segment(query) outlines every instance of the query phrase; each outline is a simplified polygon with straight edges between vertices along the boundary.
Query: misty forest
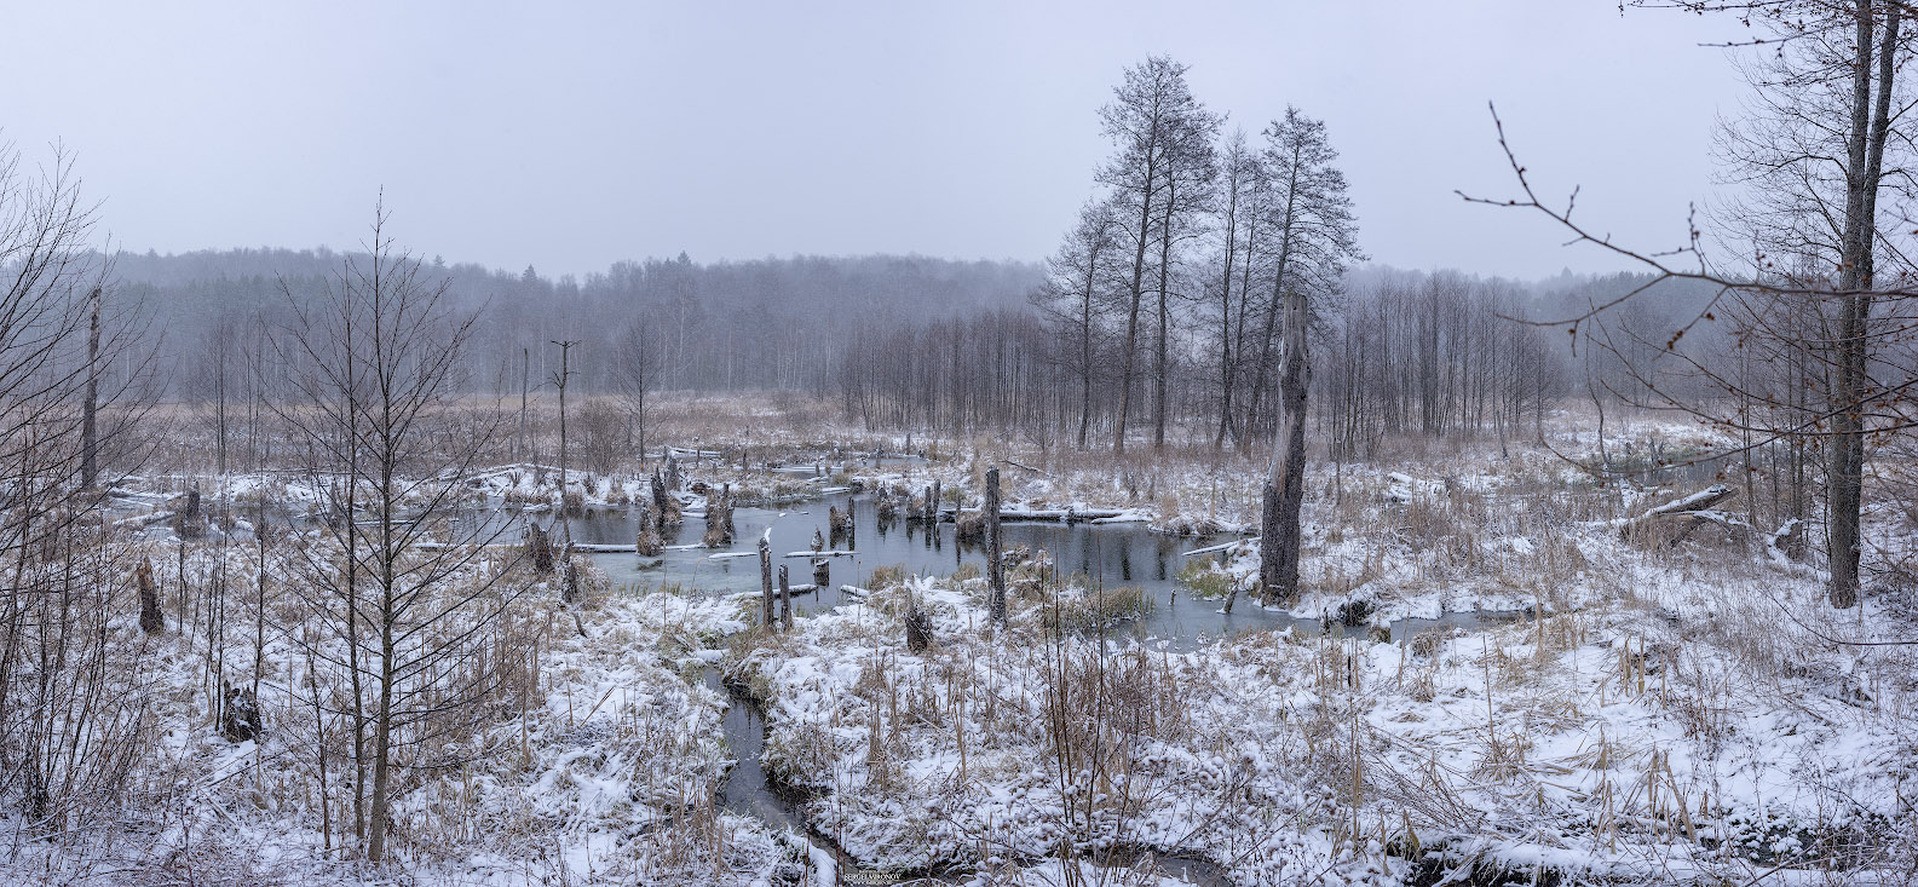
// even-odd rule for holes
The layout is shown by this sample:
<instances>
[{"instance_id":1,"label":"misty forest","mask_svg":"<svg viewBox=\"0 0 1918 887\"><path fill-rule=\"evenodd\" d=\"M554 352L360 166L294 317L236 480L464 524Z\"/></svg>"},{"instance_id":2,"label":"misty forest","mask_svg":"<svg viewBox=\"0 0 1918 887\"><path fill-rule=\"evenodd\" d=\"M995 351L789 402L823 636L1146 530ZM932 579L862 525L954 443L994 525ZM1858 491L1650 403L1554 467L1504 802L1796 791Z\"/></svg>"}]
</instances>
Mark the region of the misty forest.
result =
<instances>
[{"instance_id":1,"label":"misty forest","mask_svg":"<svg viewBox=\"0 0 1918 887\"><path fill-rule=\"evenodd\" d=\"M1574 196L1536 186L1518 118L1487 114L1482 147L1502 164L1498 188L1455 195L1461 210L1521 222L1616 270L1527 280L1375 261L1333 126L1274 87L1267 107L1212 106L1188 78L1206 59L1148 55L1109 72L1104 104L1083 109L1106 153L1081 158L1083 200L1043 259L978 261L884 254L710 260L669 249L582 275L490 267L424 254L405 200L370 183L357 245L161 252L109 244L113 205L87 188L84 144L0 154L0 882L63 884L753 885L1826 884L1918 881L1918 312L1912 8L1898 0L1662 4L1739 23L1747 102L1720 122L1715 164L1740 196L1700 210L1677 250L1588 228Z\"/></svg>"}]
</instances>

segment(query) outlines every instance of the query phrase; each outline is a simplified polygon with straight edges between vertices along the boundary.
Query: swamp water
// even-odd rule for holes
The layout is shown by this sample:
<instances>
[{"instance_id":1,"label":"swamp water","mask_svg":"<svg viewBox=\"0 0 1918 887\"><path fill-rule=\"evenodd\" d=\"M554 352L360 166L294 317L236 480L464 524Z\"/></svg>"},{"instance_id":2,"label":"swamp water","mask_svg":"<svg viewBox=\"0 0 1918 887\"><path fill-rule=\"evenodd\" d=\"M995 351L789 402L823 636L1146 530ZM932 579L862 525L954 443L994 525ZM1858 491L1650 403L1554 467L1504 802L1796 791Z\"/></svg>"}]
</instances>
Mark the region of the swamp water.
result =
<instances>
[{"instance_id":1,"label":"swamp water","mask_svg":"<svg viewBox=\"0 0 1918 887\"><path fill-rule=\"evenodd\" d=\"M1143 524L1003 522L1004 547L1046 552L1061 575L1080 575L1097 588L1138 587L1150 604L1149 612L1120 624L1111 633L1134 638L1156 648L1191 650L1219 637L1291 627L1305 633L1362 631L1261 607L1243 595L1230 615L1222 612L1223 600L1198 597L1176 579L1188 552L1208 543L1151 533ZM791 586L813 583L810 549L815 533L828 538L828 507L846 505L844 496L773 507L738 507L734 509L735 544L715 551L695 544L707 530L704 518L688 515L660 558L641 558L630 552L598 552L591 556L618 588L675 585L709 595L756 594L761 590L757 542L769 528L774 570L786 565ZM830 558L831 581L816 591L793 595L796 612L822 612L852 599L838 591L842 585L867 588L875 570L897 567L912 575L947 575L967 565L985 570L984 546L957 543L954 524L942 523L930 528L900 519L881 523L869 496L853 496L854 532L828 546L849 554ZM769 782L760 760L766 737L765 715L753 700L723 685L716 670L706 671L706 685L726 693L730 702L724 718L725 738L738 761L719 792L723 808L806 837L817 856L829 855L844 883L883 884L915 880L859 869L858 861L807 826L803 797ZM637 511L601 510L567 521L575 544L630 546L639 530ZM1173 856L1156 861L1162 873L1200 886L1230 883L1223 870L1204 860ZM1392 626L1401 643L1423 629L1441 626L1478 627L1481 614L1456 613L1435 620L1405 619ZM944 876L919 879L927 883L954 883L967 878Z\"/></svg>"},{"instance_id":2,"label":"swamp water","mask_svg":"<svg viewBox=\"0 0 1918 887\"><path fill-rule=\"evenodd\" d=\"M1108 629L1108 637L1130 637L1156 649L1193 650L1212 640L1245 633L1290 628L1305 634L1362 632L1322 618L1301 618L1263 607L1243 594L1231 614L1222 612L1224 600L1197 596L1176 579L1191 551L1212 543L1151 533L1144 525L1007 521L1001 525L1004 547L1046 552L1060 576L1081 576L1093 588L1137 587L1149 605L1146 612ZM661 558L641 558L630 550L639 529L636 509L598 509L566 521L573 541L583 545L628 547L590 555L616 586L637 589L673 585L707 595L757 594L761 586L756 542L769 529L775 571L785 564L792 586L813 583L811 545L815 532L829 538L828 507L847 503L845 495L769 507L738 507L734 509L735 544L720 550L697 545L707 528L703 517L691 516L664 541L669 546ZM859 862L807 824L804 794L783 789L768 778L761 761L767 730L764 714L755 701L724 685L716 669L706 669L704 682L730 700L721 728L737 762L719 789L721 807L803 837L812 848L809 869L848 884L962 883L971 879L962 873L909 876L861 869ZM853 496L854 528L850 538L834 539L828 547L846 554L830 558L830 581L818 590L792 596L796 612L823 612L853 599L840 586L868 587L876 569L901 568L909 575L948 575L967 565L985 570L984 546L959 543L951 522L928 527L898 519L881 523L870 496ZM453 520L499 543L518 540L525 522L552 526L552 514L485 510L461 513ZM1173 856L1156 860L1160 872L1196 885L1230 884L1223 870L1204 859ZM1426 628L1454 626L1469 630L1510 614L1449 613L1437 619L1401 619L1392 625L1394 639L1402 643ZM268 520L300 523L312 518L273 508ZM1112 862L1144 857L1141 847L1112 849Z\"/></svg>"},{"instance_id":3,"label":"swamp water","mask_svg":"<svg viewBox=\"0 0 1918 887\"><path fill-rule=\"evenodd\" d=\"M1230 614L1222 613L1223 599L1198 597L1176 577L1191 559L1182 555L1209 543L1152 533L1145 525L1008 521L1002 524L1004 547L1045 551L1061 576L1082 575L1093 588L1139 587L1149 605L1148 612L1111 628L1113 636L1129 636L1152 647L1185 652L1222 637L1291 627L1302 633L1363 631L1262 607L1242 594ZM678 586L708 594L757 593L761 587L756 542L769 527L775 575L780 564L788 567L791 586L813 583L811 558L783 556L809 551L815 532L827 538L828 507L845 505L844 496L796 503L782 508L738 507L734 510L735 544L723 550L696 546L707 528L702 517L687 517L660 559L641 558L630 552L596 552L594 562L617 587ZM816 591L792 596L796 613L826 611L846 601L840 586L867 587L876 569L898 567L910 575L948 575L966 565L985 571L984 546L957 543L955 525L942 522L931 529L899 519L881 525L870 497L855 496L853 534L828 546L851 554L830 558L830 582ZM639 529L637 511L603 509L568 521L575 543L630 547ZM1401 619L1392 625L1394 639L1402 641L1427 628L1450 626L1471 629L1481 624L1479 613L1447 613L1436 619Z\"/></svg>"}]
</instances>

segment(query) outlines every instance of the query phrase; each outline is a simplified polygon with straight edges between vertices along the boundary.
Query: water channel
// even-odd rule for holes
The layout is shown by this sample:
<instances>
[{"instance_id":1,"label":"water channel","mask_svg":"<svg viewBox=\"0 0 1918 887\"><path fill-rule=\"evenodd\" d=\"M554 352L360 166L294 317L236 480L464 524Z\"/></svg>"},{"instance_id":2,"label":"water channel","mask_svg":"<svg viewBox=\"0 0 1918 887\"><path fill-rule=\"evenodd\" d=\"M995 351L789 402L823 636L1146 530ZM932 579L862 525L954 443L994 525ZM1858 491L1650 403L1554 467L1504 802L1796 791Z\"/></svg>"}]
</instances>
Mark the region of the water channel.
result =
<instances>
[{"instance_id":1,"label":"water channel","mask_svg":"<svg viewBox=\"0 0 1918 887\"><path fill-rule=\"evenodd\" d=\"M1155 534L1140 524L1007 522L1002 529L1005 545L1046 551L1061 574L1081 574L1089 584L1139 587L1152 602L1151 612L1125 626L1140 641L1173 649L1191 649L1220 636L1290 627L1310 632L1351 630L1318 618L1302 619L1240 599L1232 614L1222 613L1222 601L1197 597L1176 579L1188 552L1207 543ZM595 552L594 561L619 586L641 588L671 584L709 594L756 593L761 586L756 541L769 529L774 563L787 565L792 585L812 583L812 557L784 555L808 553L815 534L828 535L828 506L845 507L849 497L839 495L778 508L740 507L734 511L735 544L721 551L694 544L706 531L704 518L688 515L660 558L642 558L631 552ZM983 547L958 543L954 524L921 525L900 520L881 522L870 496L853 496L854 532L830 546L849 554L830 559L831 582L815 592L794 596L797 612L819 612L841 604L840 586L867 587L875 570L896 566L911 574L949 575L967 564L985 568ZM738 761L719 792L725 808L807 837L817 855L829 854L839 871L871 883L891 883L885 873L859 871L857 861L808 828L801 799L769 782L759 759L765 740L765 717L753 701L722 686L716 671L707 671L706 684L727 693L731 703L723 721L726 738ZM637 512L605 509L568 521L575 543L629 547L639 530ZM1205 860L1173 856L1156 862L1162 873L1200 885L1230 883L1221 869ZM1440 625L1477 626L1479 615L1461 612L1432 620L1402 620L1393 627L1401 641L1422 629ZM942 877L925 879L932 883L952 881Z\"/></svg>"},{"instance_id":2,"label":"water channel","mask_svg":"<svg viewBox=\"0 0 1918 887\"><path fill-rule=\"evenodd\" d=\"M769 529L774 563L787 565L794 586L813 583L811 547L815 534L828 535L828 506L853 507L853 533L829 546L846 554L830 558L830 583L793 599L797 613L822 612L851 599L839 591L842 586L866 587L877 569L895 567L915 575L947 575L967 565L985 568L983 547L959 544L952 522L927 526L902 520L880 521L871 496L842 494L775 507L739 507L734 510L735 544L720 550L697 545L707 529L703 518L694 513L672 534L662 557L644 559L630 550L639 529L639 512L628 509L597 509L567 521L574 543L628 549L591 555L617 588L643 589L671 584L704 594L756 593L761 586L756 541ZM1005 546L1046 551L1060 574L1082 576L1091 587L1137 586L1151 603L1150 611L1115 630L1156 648L1191 650L1217 638L1290 627L1305 633L1363 631L1262 607L1242 598L1230 614L1222 612L1223 601L1196 596L1176 579L1193 549L1215 542L1167 537L1138 524L1007 522L1001 528ZM760 762L766 736L765 716L751 699L722 685L716 669L708 669L704 681L731 701L722 722L726 740L738 761L719 790L724 808L808 838L816 872L821 863L864 883L894 883L886 873L860 871L856 861L807 826L803 799L769 781ZM501 542L519 539L518 524L528 520L551 526L552 514L489 511L457 518L477 521ZM1222 869L1204 860L1176 856L1158 861L1160 871L1194 884L1228 884ZM1434 625L1472 628L1501 614L1453 613L1435 620L1403 619L1391 626L1399 642Z\"/></svg>"}]
</instances>

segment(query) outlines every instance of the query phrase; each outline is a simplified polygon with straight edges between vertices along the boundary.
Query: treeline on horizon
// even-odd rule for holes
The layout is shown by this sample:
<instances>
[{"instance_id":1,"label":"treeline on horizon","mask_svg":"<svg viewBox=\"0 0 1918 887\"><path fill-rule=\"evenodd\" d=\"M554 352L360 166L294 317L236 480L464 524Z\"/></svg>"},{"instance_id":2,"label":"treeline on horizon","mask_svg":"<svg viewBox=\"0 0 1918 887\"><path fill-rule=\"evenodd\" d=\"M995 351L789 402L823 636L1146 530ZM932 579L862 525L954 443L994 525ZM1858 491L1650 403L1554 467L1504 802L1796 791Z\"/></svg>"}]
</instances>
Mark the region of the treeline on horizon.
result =
<instances>
[{"instance_id":1,"label":"treeline on horizon","mask_svg":"<svg viewBox=\"0 0 1918 887\"><path fill-rule=\"evenodd\" d=\"M457 305L479 319L466 376L471 391L517 397L524 383L539 397L559 367L557 341L574 341L572 391L588 396L630 394L635 360L647 363L641 382L651 391L716 392L786 390L832 399L867 427L965 434L996 431L1067 444L1078 418L1076 360L1034 303L1045 282L1040 265L1008 261L962 261L915 256L799 257L701 263L684 255L624 262L580 279L425 260ZM1643 275L1564 275L1533 282L1367 265L1347 274L1340 299L1325 308L1311 343L1320 363L1314 379L1320 430L1354 456L1395 432L1469 436L1502 431L1570 396L1629 400L1650 390L1627 362L1657 368L1655 342L1696 314L1713 293L1678 282L1663 283L1613 321L1615 346L1574 352L1553 331L1509 319L1569 317L1647 282ZM217 396L219 375L245 372L235 353L292 321L296 307L322 304L351 255L322 248L201 251L177 255L123 254L113 259L113 301L138 306L153 320L167 399L201 403ZM1178 325L1169 382L1175 422L1197 434L1217 424L1219 358L1193 324ZM1109 427L1116 394L1112 372L1098 371L1093 426ZM1495 352L1524 356L1524 365L1498 365L1480 359ZM1100 340L1095 363L1114 364L1116 342ZM1535 354L1490 347L1536 338ZM1702 336L1685 344L1696 353L1714 345Z\"/></svg>"}]
</instances>

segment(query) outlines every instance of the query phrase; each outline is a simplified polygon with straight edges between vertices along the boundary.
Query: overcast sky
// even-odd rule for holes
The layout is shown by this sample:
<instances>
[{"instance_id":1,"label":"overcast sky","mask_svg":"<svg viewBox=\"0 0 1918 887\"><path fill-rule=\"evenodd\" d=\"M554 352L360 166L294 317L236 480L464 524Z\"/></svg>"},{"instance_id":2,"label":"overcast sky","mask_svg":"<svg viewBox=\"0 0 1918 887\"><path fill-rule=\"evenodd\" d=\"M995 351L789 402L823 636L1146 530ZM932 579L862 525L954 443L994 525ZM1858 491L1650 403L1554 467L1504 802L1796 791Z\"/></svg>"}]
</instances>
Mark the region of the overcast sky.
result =
<instances>
[{"instance_id":1,"label":"overcast sky","mask_svg":"<svg viewBox=\"0 0 1918 887\"><path fill-rule=\"evenodd\" d=\"M1020 2L104 3L14 3L0 69L0 129L34 161L57 139L73 150L105 226L125 250L170 252L242 246L358 245L382 185L399 241L419 253L507 268L585 274L622 259L688 252L695 260L877 252L1036 260L1051 252L1090 190L1093 168L1110 152L1095 118L1125 66L1161 52L1187 64L1194 94L1253 135L1289 103L1326 120L1355 197L1363 248L1379 263L1529 277L1616 267L1587 250L1560 249L1558 231L1516 213L1463 204L1454 189L1503 196L1511 189L1486 105L1493 100L1538 184L1554 195L1582 185L1581 213L1622 240L1662 249L1683 239L1688 204L1711 196L1710 137L1716 115L1735 113L1743 91L1723 51L1698 46L1733 26L1668 12L1619 11L1616 0L1453 0L1449 2Z\"/></svg>"}]
</instances>

